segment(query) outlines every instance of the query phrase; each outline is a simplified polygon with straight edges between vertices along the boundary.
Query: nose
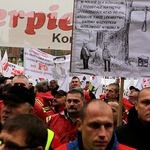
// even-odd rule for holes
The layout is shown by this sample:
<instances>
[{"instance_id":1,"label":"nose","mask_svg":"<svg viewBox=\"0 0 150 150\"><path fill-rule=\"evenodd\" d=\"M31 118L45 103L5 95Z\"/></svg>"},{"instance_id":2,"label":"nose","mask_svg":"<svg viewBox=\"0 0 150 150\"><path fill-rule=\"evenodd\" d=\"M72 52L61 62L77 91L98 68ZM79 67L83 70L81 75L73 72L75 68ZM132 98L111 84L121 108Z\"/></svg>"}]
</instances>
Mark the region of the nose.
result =
<instances>
[{"instance_id":1,"label":"nose","mask_svg":"<svg viewBox=\"0 0 150 150\"><path fill-rule=\"evenodd\" d=\"M108 94L109 92L107 89L105 93Z\"/></svg>"},{"instance_id":2,"label":"nose","mask_svg":"<svg viewBox=\"0 0 150 150\"><path fill-rule=\"evenodd\" d=\"M2 107L2 111L8 112L12 111L11 110L9 105L5 105L5 103Z\"/></svg>"},{"instance_id":3,"label":"nose","mask_svg":"<svg viewBox=\"0 0 150 150\"><path fill-rule=\"evenodd\" d=\"M102 125L99 130L98 135L100 138L104 138L106 135L106 130L104 126L105 125Z\"/></svg>"},{"instance_id":4,"label":"nose","mask_svg":"<svg viewBox=\"0 0 150 150\"><path fill-rule=\"evenodd\" d=\"M52 100L52 101L56 100L55 96Z\"/></svg>"},{"instance_id":5,"label":"nose","mask_svg":"<svg viewBox=\"0 0 150 150\"><path fill-rule=\"evenodd\" d=\"M74 102L72 101L71 100L70 105L74 105Z\"/></svg>"}]
</instances>

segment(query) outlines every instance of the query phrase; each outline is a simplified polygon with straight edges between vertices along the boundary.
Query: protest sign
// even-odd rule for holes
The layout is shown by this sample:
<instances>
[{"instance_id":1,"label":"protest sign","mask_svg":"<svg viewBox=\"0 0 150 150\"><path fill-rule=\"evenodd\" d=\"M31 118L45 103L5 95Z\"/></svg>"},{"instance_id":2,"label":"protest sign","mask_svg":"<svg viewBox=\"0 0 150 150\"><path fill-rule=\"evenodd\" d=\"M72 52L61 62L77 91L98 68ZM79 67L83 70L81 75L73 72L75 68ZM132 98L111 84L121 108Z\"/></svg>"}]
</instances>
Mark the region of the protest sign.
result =
<instances>
[{"instance_id":1,"label":"protest sign","mask_svg":"<svg viewBox=\"0 0 150 150\"><path fill-rule=\"evenodd\" d=\"M17 75L24 74L24 67L19 66L10 62L8 62L8 58L7 51L5 51L4 55L1 61L1 65L2 75L6 77L9 77Z\"/></svg>"},{"instance_id":2,"label":"protest sign","mask_svg":"<svg viewBox=\"0 0 150 150\"><path fill-rule=\"evenodd\" d=\"M29 48L25 48L24 51L24 63L25 75L29 78L33 79L35 84L41 80L47 80L49 81L53 79L58 80L58 84L60 85L69 72L70 64L70 55L58 56L53 56L49 54L43 52L37 49Z\"/></svg>"},{"instance_id":3,"label":"protest sign","mask_svg":"<svg viewBox=\"0 0 150 150\"><path fill-rule=\"evenodd\" d=\"M150 64L149 60L150 56L149 50L150 44L149 40L150 30L149 23L150 25L150 13L148 13L150 10L150 5L149 1L143 0L80 0L76 0L74 7L73 41L72 50L72 55L71 72L77 72L104 76L123 77L149 77Z\"/></svg>"}]
</instances>

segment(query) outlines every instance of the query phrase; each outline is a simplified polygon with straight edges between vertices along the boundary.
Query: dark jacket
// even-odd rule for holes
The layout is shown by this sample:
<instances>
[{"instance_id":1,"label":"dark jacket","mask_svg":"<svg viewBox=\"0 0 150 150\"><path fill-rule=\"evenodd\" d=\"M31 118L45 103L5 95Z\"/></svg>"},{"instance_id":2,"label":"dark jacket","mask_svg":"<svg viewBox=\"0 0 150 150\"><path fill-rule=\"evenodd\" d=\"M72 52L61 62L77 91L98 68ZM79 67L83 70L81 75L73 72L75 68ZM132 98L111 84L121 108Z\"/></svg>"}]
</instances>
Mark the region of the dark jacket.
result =
<instances>
[{"instance_id":1,"label":"dark jacket","mask_svg":"<svg viewBox=\"0 0 150 150\"><path fill-rule=\"evenodd\" d=\"M124 144L135 148L139 150L150 150L150 124L148 125L143 125L139 118L138 117L137 110L136 112L135 107L132 107L129 112L128 119L128 124L121 126L120 126L115 129L117 137L117 138L119 142Z\"/></svg>"},{"instance_id":2,"label":"dark jacket","mask_svg":"<svg viewBox=\"0 0 150 150\"><path fill-rule=\"evenodd\" d=\"M89 49L86 47L82 47L80 57L82 59L89 59L90 55Z\"/></svg>"},{"instance_id":3,"label":"dark jacket","mask_svg":"<svg viewBox=\"0 0 150 150\"><path fill-rule=\"evenodd\" d=\"M82 137L81 132L78 132L78 138L72 142L64 144L54 150L84 150L82 142ZM116 136L117 135L113 134L113 137L111 141L107 147L106 150L136 150L132 148L122 144L118 143L117 138L116 140Z\"/></svg>"}]
</instances>

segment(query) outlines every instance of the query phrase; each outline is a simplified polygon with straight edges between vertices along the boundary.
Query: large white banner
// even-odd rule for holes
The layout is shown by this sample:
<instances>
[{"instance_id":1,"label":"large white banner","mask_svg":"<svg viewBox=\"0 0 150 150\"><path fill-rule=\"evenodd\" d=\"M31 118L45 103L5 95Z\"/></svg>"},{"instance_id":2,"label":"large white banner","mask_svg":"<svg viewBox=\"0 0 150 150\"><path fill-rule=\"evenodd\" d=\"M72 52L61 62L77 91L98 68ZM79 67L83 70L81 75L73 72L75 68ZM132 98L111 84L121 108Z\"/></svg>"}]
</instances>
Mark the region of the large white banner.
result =
<instances>
[{"instance_id":1,"label":"large white banner","mask_svg":"<svg viewBox=\"0 0 150 150\"><path fill-rule=\"evenodd\" d=\"M35 84L41 80L47 80L49 81L53 79L58 80L58 84L60 85L69 72L70 66L70 55L58 56L53 56L49 54L45 53L40 50L31 48L25 48L24 51L24 63L25 75L29 78L33 79Z\"/></svg>"},{"instance_id":2,"label":"large white banner","mask_svg":"<svg viewBox=\"0 0 150 150\"><path fill-rule=\"evenodd\" d=\"M146 0L82 0L76 0L74 7L74 22L72 54L72 58L71 71L76 72L92 74L104 76L125 77L150 77L149 69L150 71L150 22L150 2Z\"/></svg>"},{"instance_id":3,"label":"large white banner","mask_svg":"<svg viewBox=\"0 0 150 150\"><path fill-rule=\"evenodd\" d=\"M0 45L2 46L15 47L26 47L43 48L47 49L48 48L53 49L68 50L72 49L71 48L72 24L73 0L32 0L21 0L23 1L17 0L0 0Z\"/></svg>"}]
</instances>

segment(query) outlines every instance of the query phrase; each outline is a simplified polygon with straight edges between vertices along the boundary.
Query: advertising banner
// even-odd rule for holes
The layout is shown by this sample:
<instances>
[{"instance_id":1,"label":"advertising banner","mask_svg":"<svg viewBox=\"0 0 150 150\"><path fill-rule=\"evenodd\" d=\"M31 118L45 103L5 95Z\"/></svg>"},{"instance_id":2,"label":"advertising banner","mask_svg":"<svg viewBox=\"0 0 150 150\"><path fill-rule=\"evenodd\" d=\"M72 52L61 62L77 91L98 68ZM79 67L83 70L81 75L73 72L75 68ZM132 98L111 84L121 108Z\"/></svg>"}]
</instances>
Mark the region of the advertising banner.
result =
<instances>
[{"instance_id":1,"label":"advertising banner","mask_svg":"<svg viewBox=\"0 0 150 150\"><path fill-rule=\"evenodd\" d=\"M32 0L33 1L27 0L21 0L23 1L17 0L4 0L6 1L0 0L0 44L1 46L14 47L24 47L52 49L65 50L71 50L72 23L72 19L73 15L72 16L73 8L73 0Z\"/></svg>"}]
</instances>

